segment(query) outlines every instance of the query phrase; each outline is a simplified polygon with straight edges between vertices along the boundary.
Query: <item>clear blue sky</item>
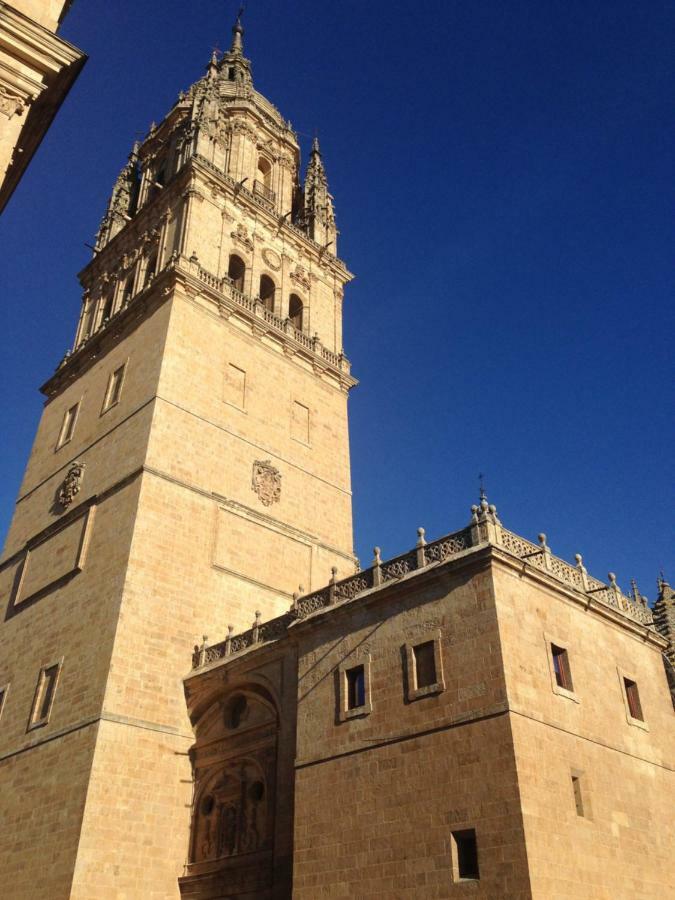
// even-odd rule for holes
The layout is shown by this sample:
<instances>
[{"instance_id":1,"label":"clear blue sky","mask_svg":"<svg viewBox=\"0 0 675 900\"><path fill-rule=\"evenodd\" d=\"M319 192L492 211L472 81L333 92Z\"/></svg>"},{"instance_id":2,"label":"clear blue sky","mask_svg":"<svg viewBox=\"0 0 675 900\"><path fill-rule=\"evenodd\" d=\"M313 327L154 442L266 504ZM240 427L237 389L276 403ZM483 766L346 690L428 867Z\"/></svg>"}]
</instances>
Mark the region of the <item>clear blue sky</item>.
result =
<instances>
[{"instance_id":1,"label":"clear blue sky","mask_svg":"<svg viewBox=\"0 0 675 900\"><path fill-rule=\"evenodd\" d=\"M569 559L581 551L590 572L602 578L612 569L625 590L632 575L652 598L660 566L674 579L671 515L673 288L674 7L671 2L611 0L486 0L402 3L383 0L273 3L251 0L245 14L245 43L257 86L295 124L306 150L315 128L319 132L341 232L340 253L357 277L345 294L345 348L361 383L350 399L356 550L365 566L376 543L388 557L413 545L418 524L432 537L463 527L478 493L478 472L485 472L488 493L506 526L532 539L544 530L555 553ZM0 487L0 528L7 526L41 409L37 386L49 375L72 339L81 297L75 274L85 263L114 179L136 137L167 112L179 91L201 76L213 46L226 47L237 3L77 0L60 33L91 57L0 221L4 418Z\"/></svg>"}]
</instances>

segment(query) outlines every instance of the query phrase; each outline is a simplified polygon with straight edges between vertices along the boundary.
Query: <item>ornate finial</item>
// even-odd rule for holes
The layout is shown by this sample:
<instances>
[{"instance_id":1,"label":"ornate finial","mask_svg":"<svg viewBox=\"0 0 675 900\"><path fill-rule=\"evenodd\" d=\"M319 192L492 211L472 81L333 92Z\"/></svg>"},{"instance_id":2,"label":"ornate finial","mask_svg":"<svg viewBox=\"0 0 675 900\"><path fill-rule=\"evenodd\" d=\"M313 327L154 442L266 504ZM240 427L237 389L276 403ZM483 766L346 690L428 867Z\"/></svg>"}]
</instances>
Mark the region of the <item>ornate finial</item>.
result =
<instances>
[{"instance_id":1,"label":"ornate finial","mask_svg":"<svg viewBox=\"0 0 675 900\"><path fill-rule=\"evenodd\" d=\"M484 481L484 473L479 473L479 498L482 506L482 501L487 500L487 495L485 490Z\"/></svg>"},{"instance_id":2,"label":"ornate finial","mask_svg":"<svg viewBox=\"0 0 675 900\"><path fill-rule=\"evenodd\" d=\"M538 534L538 540L542 548L546 548L547 546L547 537L545 533L542 533Z\"/></svg>"},{"instance_id":3,"label":"ornate finial","mask_svg":"<svg viewBox=\"0 0 675 900\"><path fill-rule=\"evenodd\" d=\"M418 540L417 541L417 546L423 546L426 544L425 535L425 530L422 526L417 529Z\"/></svg>"},{"instance_id":4,"label":"ornate finial","mask_svg":"<svg viewBox=\"0 0 675 900\"><path fill-rule=\"evenodd\" d=\"M615 573L609 571L608 575L608 579L612 588L618 589L617 581Z\"/></svg>"},{"instance_id":5,"label":"ornate finial","mask_svg":"<svg viewBox=\"0 0 675 900\"><path fill-rule=\"evenodd\" d=\"M318 136L315 133L312 143L311 154L320 154L320 149Z\"/></svg>"},{"instance_id":6,"label":"ornate finial","mask_svg":"<svg viewBox=\"0 0 675 900\"><path fill-rule=\"evenodd\" d=\"M374 556L373 565L377 566L381 565L381 551L380 547L375 546L373 550Z\"/></svg>"},{"instance_id":7,"label":"ornate finial","mask_svg":"<svg viewBox=\"0 0 675 900\"><path fill-rule=\"evenodd\" d=\"M241 20L244 10L243 4L239 10L234 24L232 30L233 40L232 38L231 52L241 53L243 49L243 42L242 40L244 31Z\"/></svg>"},{"instance_id":8,"label":"ornate finial","mask_svg":"<svg viewBox=\"0 0 675 900\"><path fill-rule=\"evenodd\" d=\"M635 578L631 578L630 582L631 586L631 593L634 601L639 602L641 598L638 587L637 582Z\"/></svg>"}]
</instances>

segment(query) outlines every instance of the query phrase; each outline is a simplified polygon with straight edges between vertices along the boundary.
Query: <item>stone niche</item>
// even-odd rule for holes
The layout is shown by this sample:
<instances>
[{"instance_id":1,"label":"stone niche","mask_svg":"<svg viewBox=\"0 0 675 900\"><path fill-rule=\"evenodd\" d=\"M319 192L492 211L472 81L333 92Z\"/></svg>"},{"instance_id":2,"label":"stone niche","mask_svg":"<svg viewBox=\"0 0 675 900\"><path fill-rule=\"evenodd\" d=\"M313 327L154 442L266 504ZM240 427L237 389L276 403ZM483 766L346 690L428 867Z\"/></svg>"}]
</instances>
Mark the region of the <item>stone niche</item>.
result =
<instances>
[{"instance_id":1,"label":"stone niche","mask_svg":"<svg viewBox=\"0 0 675 900\"><path fill-rule=\"evenodd\" d=\"M188 865L184 875L179 881L181 896L202 900L241 896L267 898L272 888L277 755L278 712L272 698L256 685L247 685L221 694L199 719L196 728L196 742L191 752L195 781Z\"/></svg>"}]
</instances>

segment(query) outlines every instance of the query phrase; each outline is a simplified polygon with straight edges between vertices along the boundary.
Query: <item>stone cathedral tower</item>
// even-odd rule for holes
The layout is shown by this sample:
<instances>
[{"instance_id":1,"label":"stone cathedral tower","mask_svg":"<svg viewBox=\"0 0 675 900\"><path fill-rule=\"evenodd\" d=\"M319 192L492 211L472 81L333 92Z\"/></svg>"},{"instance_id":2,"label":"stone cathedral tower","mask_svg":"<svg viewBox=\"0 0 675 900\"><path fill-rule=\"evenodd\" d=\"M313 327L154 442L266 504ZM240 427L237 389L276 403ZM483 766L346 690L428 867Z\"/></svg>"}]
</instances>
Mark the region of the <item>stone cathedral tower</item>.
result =
<instances>
[{"instance_id":1,"label":"stone cathedral tower","mask_svg":"<svg viewBox=\"0 0 675 900\"><path fill-rule=\"evenodd\" d=\"M0 792L4 808L0 870L7 897L172 898L187 850L191 779L187 751L193 740L181 689L193 646L202 634L249 627L256 609L265 620L287 611L296 591L317 589L335 568L340 578L354 573L347 415L347 392L355 383L342 348L342 292L351 275L338 257L333 207L318 141L313 145L303 186L297 135L272 104L254 89L238 21L229 53L211 59L204 74L135 148L115 184L92 259L80 275L85 297L73 347L41 390L47 398L0 567L2 607L0 666Z\"/></svg>"}]
</instances>

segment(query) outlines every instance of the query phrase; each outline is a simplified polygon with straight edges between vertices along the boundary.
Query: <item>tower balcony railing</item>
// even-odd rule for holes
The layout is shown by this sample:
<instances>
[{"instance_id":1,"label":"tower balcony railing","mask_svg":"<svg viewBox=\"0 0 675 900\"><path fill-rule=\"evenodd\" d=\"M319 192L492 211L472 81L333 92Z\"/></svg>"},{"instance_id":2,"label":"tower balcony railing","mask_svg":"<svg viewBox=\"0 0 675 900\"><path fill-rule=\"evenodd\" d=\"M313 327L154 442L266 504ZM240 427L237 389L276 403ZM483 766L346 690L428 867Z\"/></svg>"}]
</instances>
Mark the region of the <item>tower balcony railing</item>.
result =
<instances>
[{"instance_id":1,"label":"tower balcony railing","mask_svg":"<svg viewBox=\"0 0 675 900\"><path fill-rule=\"evenodd\" d=\"M152 289L154 282L170 270L180 270L187 272L237 307L245 311L248 317L258 319L265 323L268 329L279 333L338 371L349 376L351 367L348 358L342 353L335 353L323 345L317 333L312 337L296 328L290 318L284 319L267 309L260 297L252 297L239 290L231 278L226 275L219 277L201 266L196 256L187 258L176 253L168 259L162 270L158 271L136 295L127 299L113 310L111 316L100 321L95 328L82 335L72 349L68 349L56 368L61 369L70 359L108 331L109 327L123 316L130 307L135 307Z\"/></svg>"},{"instance_id":2,"label":"tower balcony railing","mask_svg":"<svg viewBox=\"0 0 675 900\"><path fill-rule=\"evenodd\" d=\"M254 180L253 185L253 191L255 195L273 204L276 196L274 191L267 186L262 182L258 180Z\"/></svg>"},{"instance_id":3,"label":"tower balcony railing","mask_svg":"<svg viewBox=\"0 0 675 900\"><path fill-rule=\"evenodd\" d=\"M645 599L634 590L633 596L626 596L619 588L613 573L609 573L609 585L587 574L580 555L576 555L576 564L571 564L552 554L543 534L539 536L539 544L535 544L506 529L497 518L495 507L472 507L472 521L469 526L430 543L425 542L424 529L418 529L417 545L402 555L386 561L381 560L380 551L376 546L372 566L338 581L335 567L328 585L307 594L296 593L289 612L263 623L258 612L251 628L236 635L231 625L226 640L210 645L206 636L201 647L195 647L193 667L198 668L257 645L282 638L293 623L336 604L352 601L361 595L385 585L414 575L416 571L463 556L473 549L491 544L526 563L585 598L585 604L597 603L599 607L608 607L648 629L654 629L652 612Z\"/></svg>"}]
</instances>

